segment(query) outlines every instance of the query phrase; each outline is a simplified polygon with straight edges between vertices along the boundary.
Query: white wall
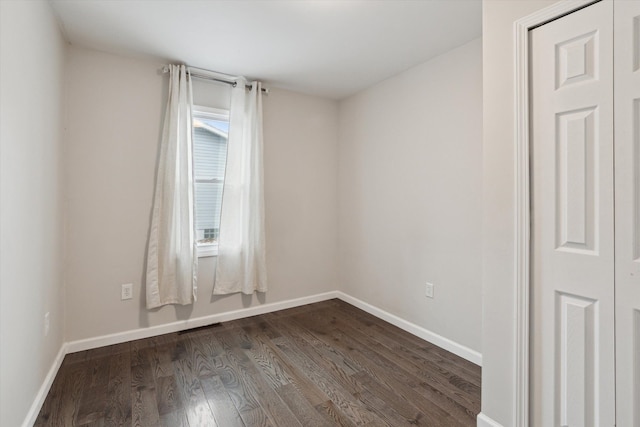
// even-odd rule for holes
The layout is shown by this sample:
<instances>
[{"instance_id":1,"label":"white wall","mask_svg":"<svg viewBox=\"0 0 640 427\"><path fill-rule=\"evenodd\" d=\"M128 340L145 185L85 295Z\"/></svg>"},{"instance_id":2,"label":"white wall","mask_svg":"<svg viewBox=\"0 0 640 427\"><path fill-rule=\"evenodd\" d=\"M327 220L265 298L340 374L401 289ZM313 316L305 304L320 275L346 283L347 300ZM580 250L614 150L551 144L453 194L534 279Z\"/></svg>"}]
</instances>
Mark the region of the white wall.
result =
<instances>
[{"instance_id":1,"label":"white wall","mask_svg":"<svg viewBox=\"0 0 640 427\"><path fill-rule=\"evenodd\" d=\"M158 73L161 63L142 61L80 48L70 48L67 73L69 126L67 138L68 164L66 177L69 226L67 237L67 308L66 339L71 341L193 318L335 290L337 286L337 102L275 89L264 99L265 179L267 258L270 291L264 295L249 297L238 294L211 298L215 258L200 258L198 301L194 306L168 306L149 312L144 307L144 294L141 290L160 132L166 97L167 77ZM196 103L222 107L226 99L224 86L210 86L211 94L204 97L198 86L194 87ZM129 301L120 301L120 284L134 282L134 299Z\"/></svg>"},{"instance_id":2,"label":"white wall","mask_svg":"<svg viewBox=\"0 0 640 427\"><path fill-rule=\"evenodd\" d=\"M478 39L365 90L341 102L339 132L339 276L343 291L478 352L481 348L481 285L482 103L482 49ZM426 281L435 283L435 299L425 298Z\"/></svg>"},{"instance_id":3,"label":"white wall","mask_svg":"<svg viewBox=\"0 0 640 427\"><path fill-rule=\"evenodd\" d=\"M0 8L0 246L0 426L18 426L22 423L63 343L63 315L64 303L62 259L63 201L61 170L62 148L64 44L48 3L44 1L0 1ZM44 337L44 315L50 312L50 333Z\"/></svg>"},{"instance_id":4,"label":"white wall","mask_svg":"<svg viewBox=\"0 0 640 427\"><path fill-rule=\"evenodd\" d=\"M555 2L551 1L522 1L483 0L483 88L485 95L483 106L484 123L483 130L483 276L483 353L482 414L505 426L514 425L514 408L515 318L515 232L514 215L515 211L514 112L514 86L513 25L515 21Z\"/></svg>"}]
</instances>

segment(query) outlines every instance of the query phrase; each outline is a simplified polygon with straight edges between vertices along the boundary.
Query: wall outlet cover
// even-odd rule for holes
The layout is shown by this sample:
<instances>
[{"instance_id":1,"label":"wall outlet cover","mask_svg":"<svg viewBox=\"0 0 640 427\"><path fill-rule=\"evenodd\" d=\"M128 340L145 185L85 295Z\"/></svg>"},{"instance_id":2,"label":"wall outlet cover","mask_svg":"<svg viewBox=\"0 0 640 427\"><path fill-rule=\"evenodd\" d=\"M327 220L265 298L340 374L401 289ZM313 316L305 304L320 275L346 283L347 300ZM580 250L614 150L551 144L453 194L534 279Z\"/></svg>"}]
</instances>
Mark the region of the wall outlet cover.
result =
<instances>
[{"instance_id":1,"label":"wall outlet cover","mask_svg":"<svg viewBox=\"0 0 640 427\"><path fill-rule=\"evenodd\" d=\"M44 335L45 337L48 336L50 329L50 312L46 312L44 318Z\"/></svg>"},{"instance_id":2,"label":"wall outlet cover","mask_svg":"<svg viewBox=\"0 0 640 427\"><path fill-rule=\"evenodd\" d=\"M121 287L121 300L127 300L132 299L133 295L132 294L132 288L133 284L129 283L127 284L122 284Z\"/></svg>"},{"instance_id":3,"label":"wall outlet cover","mask_svg":"<svg viewBox=\"0 0 640 427\"><path fill-rule=\"evenodd\" d=\"M434 285L431 283L427 282L426 284L425 295L429 298L434 298Z\"/></svg>"}]
</instances>

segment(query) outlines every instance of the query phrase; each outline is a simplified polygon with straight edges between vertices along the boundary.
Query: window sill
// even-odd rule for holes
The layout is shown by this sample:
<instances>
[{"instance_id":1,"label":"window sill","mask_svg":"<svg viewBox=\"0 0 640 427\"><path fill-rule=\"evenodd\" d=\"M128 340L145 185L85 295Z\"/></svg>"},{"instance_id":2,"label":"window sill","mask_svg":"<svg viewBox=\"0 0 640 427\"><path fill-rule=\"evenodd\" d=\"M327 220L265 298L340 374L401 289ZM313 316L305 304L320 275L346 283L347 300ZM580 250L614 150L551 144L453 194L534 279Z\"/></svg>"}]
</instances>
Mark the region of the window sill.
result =
<instances>
[{"instance_id":1,"label":"window sill","mask_svg":"<svg viewBox=\"0 0 640 427\"><path fill-rule=\"evenodd\" d=\"M217 256L218 254L218 245L216 244L198 244L197 250L198 256L198 258L211 257Z\"/></svg>"}]
</instances>

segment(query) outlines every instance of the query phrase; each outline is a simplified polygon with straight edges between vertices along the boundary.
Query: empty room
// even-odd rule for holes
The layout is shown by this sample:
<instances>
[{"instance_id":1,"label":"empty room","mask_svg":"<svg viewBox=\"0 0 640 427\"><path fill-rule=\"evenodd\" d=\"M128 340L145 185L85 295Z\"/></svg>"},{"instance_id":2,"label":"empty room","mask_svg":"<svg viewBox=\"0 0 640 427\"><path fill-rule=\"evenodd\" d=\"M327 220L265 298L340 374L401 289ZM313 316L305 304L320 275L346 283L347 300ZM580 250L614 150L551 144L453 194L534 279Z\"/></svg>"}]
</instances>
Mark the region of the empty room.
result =
<instances>
[{"instance_id":1,"label":"empty room","mask_svg":"<svg viewBox=\"0 0 640 427\"><path fill-rule=\"evenodd\" d=\"M0 0L0 426L432 426L531 427L640 426L640 0Z\"/></svg>"}]
</instances>

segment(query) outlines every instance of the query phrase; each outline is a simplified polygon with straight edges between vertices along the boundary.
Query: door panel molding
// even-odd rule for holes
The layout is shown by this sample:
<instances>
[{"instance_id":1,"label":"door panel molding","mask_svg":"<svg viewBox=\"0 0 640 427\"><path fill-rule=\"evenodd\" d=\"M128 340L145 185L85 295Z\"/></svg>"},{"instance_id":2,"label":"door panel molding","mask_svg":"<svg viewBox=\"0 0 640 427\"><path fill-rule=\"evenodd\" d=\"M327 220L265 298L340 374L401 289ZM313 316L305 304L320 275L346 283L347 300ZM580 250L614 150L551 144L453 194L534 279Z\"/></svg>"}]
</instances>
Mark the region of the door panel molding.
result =
<instances>
[{"instance_id":1,"label":"door panel molding","mask_svg":"<svg viewBox=\"0 0 640 427\"><path fill-rule=\"evenodd\" d=\"M595 208L596 186L597 179L589 174L598 169L598 144L592 139L597 125L597 106L570 111L566 111L556 114L556 157L558 161L556 173L558 179L556 191L556 249L563 251L598 255L598 214L599 210Z\"/></svg>"},{"instance_id":2,"label":"door panel molding","mask_svg":"<svg viewBox=\"0 0 640 427\"><path fill-rule=\"evenodd\" d=\"M558 329L556 333L560 350L560 362L557 368L556 384L557 392L555 404L557 408L562 426L590 426L597 425L597 409L600 405L596 381L597 349L600 345L597 330L599 311L599 302L585 297L556 292L556 309L560 322L556 325ZM591 375L585 374L588 371Z\"/></svg>"}]
</instances>

